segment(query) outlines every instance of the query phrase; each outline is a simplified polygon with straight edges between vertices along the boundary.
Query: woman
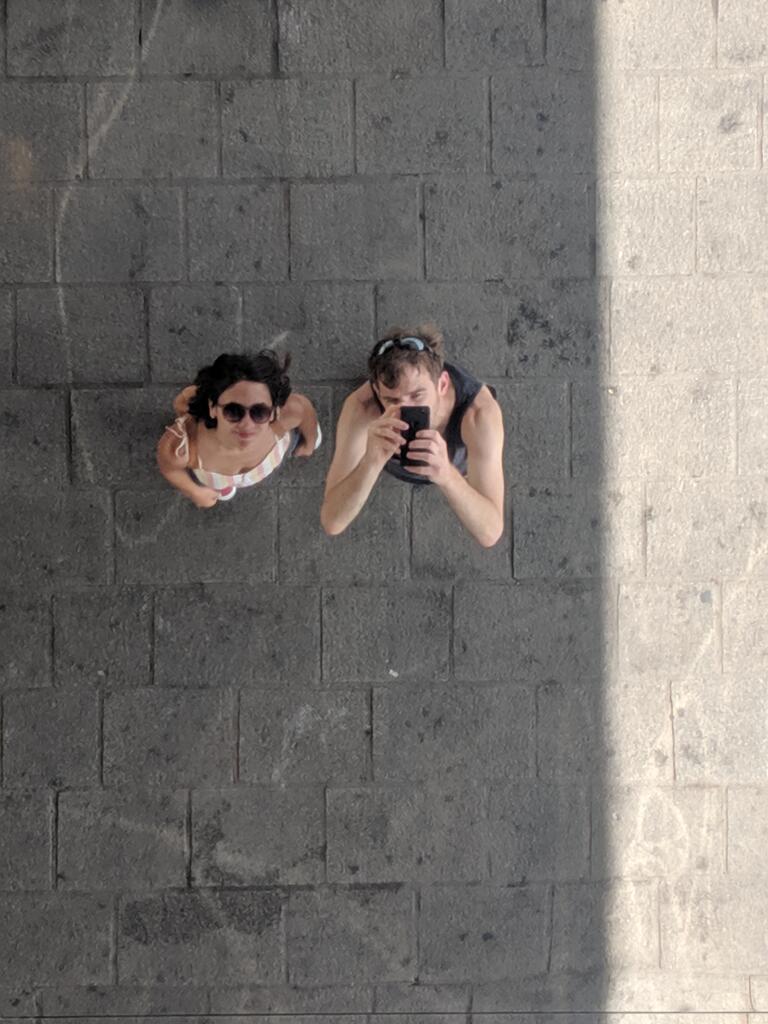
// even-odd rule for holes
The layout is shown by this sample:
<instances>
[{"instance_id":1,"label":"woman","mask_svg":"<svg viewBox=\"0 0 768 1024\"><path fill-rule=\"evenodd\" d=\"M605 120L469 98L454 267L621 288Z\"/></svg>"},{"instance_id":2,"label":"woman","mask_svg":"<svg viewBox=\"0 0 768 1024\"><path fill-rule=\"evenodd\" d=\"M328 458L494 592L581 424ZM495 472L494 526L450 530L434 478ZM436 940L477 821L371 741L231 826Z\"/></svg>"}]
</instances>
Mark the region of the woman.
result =
<instances>
[{"instance_id":1,"label":"woman","mask_svg":"<svg viewBox=\"0 0 768 1024\"><path fill-rule=\"evenodd\" d=\"M175 422L165 430L157 449L158 465L163 476L198 507L209 508L223 500L229 500L241 489L255 485L272 473L290 454L309 457L322 441L314 405L304 396L292 392L287 372L291 356L280 357L269 348L255 354L223 354L197 374L194 385L185 388L174 400Z\"/></svg>"}]
</instances>

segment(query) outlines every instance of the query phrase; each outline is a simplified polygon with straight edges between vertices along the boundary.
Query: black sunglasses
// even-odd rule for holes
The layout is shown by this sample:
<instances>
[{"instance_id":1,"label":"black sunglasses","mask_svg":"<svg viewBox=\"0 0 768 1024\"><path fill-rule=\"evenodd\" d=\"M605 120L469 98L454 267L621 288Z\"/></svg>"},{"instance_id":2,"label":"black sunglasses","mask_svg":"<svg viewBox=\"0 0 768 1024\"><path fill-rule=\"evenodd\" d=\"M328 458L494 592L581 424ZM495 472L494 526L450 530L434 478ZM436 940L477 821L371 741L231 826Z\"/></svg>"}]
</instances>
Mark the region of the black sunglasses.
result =
<instances>
[{"instance_id":1,"label":"black sunglasses","mask_svg":"<svg viewBox=\"0 0 768 1024\"><path fill-rule=\"evenodd\" d=\"M269 420L273 411L273 407L265 403L257 403L248 407L236 402L228 402L221 407L224 418L231 423L237 423L241 421L247 413L249 414L252 421L257 424L263 424Z\"/></svg>"}]
</instances>

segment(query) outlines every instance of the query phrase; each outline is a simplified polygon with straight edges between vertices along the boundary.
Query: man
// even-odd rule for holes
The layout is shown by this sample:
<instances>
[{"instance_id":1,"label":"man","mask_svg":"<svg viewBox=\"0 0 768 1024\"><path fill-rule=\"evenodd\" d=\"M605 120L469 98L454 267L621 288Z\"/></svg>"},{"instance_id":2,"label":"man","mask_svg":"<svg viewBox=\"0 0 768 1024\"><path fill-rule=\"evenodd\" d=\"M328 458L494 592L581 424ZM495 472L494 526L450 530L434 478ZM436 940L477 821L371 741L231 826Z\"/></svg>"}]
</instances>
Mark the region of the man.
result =
<instances>
[{"instance_id":1,"label":"man","mask_svg":"<svg viewBox=\"0 0 768 1024\"><path fill-rule=\"evenodd\" d=\"M326 483L321 515L322 526L329 535L341 534L362 510L382 470L415 485L432 484L438 487L465 528L484 547L491 547L501 538L504 529L503 428L501 411L492 391L466 372L444 361L442 334L430 324L414 330L393 329L374 347L368 362L369 380L346 398L337 426L336 447ZM408 459L417 459L425 464L402 466L398 455L405 442L403 433L409 426L399 416L401 406L428 406L430 428L419 431L407 447Z\"/></svg>"}]
</instances>

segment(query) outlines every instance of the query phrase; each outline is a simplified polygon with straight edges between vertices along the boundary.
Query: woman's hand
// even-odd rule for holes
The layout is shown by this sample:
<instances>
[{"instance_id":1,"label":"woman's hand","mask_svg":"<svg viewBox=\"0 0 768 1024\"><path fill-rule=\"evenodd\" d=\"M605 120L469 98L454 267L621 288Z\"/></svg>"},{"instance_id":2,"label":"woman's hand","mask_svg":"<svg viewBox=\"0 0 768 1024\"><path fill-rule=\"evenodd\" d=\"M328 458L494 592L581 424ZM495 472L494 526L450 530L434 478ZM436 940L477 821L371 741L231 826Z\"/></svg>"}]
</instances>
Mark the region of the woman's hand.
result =
<instances>
[{"instance_id":1,"label":"woman's hand","mask_svg":"<svg viewBox=\"0 0 768 1024\"><path fill-rule=\"evenodd\" d=\"M216 505L219 499L218 493L215 489L206 487L199 487L195 485L196 489L196 493L188 495L197 508L210 508Z\"/></svg>"}]
</instances>

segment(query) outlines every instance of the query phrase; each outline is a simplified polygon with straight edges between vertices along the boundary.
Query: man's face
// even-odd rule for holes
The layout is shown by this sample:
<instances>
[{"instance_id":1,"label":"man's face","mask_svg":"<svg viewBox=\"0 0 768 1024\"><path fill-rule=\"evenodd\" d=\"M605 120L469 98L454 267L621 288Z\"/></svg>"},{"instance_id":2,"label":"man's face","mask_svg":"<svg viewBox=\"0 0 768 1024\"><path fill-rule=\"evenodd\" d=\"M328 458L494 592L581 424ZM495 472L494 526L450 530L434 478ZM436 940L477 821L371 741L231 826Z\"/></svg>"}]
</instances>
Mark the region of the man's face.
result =
<instances>
[{"instance_id":1,"label":"man's face","mask_svg":"<svg viewBox=\"0 0 768 1024\"><path fill-rule=\"evenodd\" d=\"M424 367L405 364L402 368L395 387L389 389L380 381L376 383L375 388L385 411L389 412L400 406L427 406L430 410L430 423L435 422L440 397L444 394L447 388L448 376L444 370L436 383Z\"/></svg>"}]
</instances>

